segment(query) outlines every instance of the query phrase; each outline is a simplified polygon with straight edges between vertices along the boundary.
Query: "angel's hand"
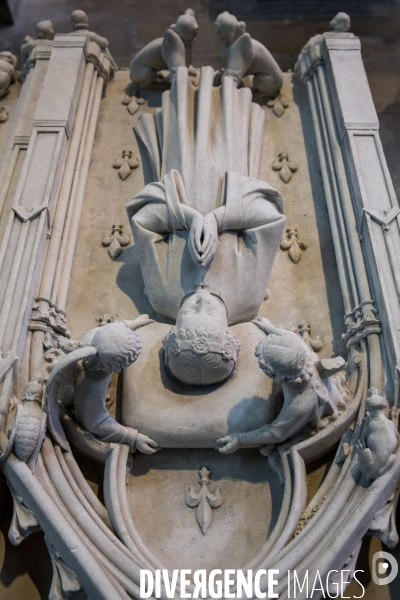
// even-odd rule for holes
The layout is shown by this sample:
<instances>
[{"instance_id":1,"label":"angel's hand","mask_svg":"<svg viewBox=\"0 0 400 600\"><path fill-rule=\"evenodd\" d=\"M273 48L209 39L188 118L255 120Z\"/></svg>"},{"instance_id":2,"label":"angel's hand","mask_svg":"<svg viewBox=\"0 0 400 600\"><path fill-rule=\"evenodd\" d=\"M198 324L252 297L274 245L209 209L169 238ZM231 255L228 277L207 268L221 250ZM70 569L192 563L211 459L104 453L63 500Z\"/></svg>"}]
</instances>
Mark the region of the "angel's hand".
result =
<instances>
[{"instance_id":1,"label":"angel's hand","mask_svg":"<svg viewBox=\"0 0 400 600\"><path fill-rule=\"evenodd\" d=\"M125 321L128 325L133 331L139 328L155 322L154 320L150 318L147 314L141 314L135 319L131 321Z\"/></svg>"},{"instance_id":2,"label":"angel's hand","mask_svg":"<svg viewBox=\"0 0 400 600\"><path fill-rule=\"evenodd\" d=\"M210 263L213 258L218 245L218 224L215 216L213 212L209 212L204 218L203 223L203 240L201 248L201 264L204 268Z\"/></svg>"},{"instance_id":3,"label":"angel's hand","mask_svg":"<svg viewBox=\"0 0 400 600\"><path fill-rule=\"evenodd\" d=\"M362 452L365 448L365 440L361 439L359 439L356 444L356 447L359 452Z\"/></svg>"},{"instance_id":4,"label":"angel's hand","mask_svg":"<svg viewBox=\"0 0 400 600\"><path fill-rule=\"evenodd\" d=\"M251 321L267 334L271 332L271 330L273 327L271 323L268 319L261 317L259 317Z\"/></svg>"},{"instance_id":5,"label":"angel's hand","mask_svg":"<svg viewBox=\"0 0 400 600\"><path fill-rule=\"evenodd\" d=\"M161 449L159 448L157 443L150 438L143 434L139 433L138 432L135 445L138 451L147 454L152 454Z\"/></svg>"},{"instance_id":6,"label":"angel's hand","mask_svg":"<svg viewBox=\"0 0 400 600\"><path fill-rule=\"evenodd\" d=\"M203 228L203 216L196 212L191 216L191 222L188 240L188 246L189 252L194 262L197 266L201 266L201 247L202 249L201 239Z\"/></svg>"},{"instance_id":7,"label":"angel's hand","mask_svg":"<svg viewBox=\"0 0 400 600\"><path fill-rule=\"evenodd\" d=\"M234 435L230 435L223 438L217 439L217 445L216 449L221 453L226 454L234 453L240 446L240 442L238 436Z\"/></svg>"}]
</instances>

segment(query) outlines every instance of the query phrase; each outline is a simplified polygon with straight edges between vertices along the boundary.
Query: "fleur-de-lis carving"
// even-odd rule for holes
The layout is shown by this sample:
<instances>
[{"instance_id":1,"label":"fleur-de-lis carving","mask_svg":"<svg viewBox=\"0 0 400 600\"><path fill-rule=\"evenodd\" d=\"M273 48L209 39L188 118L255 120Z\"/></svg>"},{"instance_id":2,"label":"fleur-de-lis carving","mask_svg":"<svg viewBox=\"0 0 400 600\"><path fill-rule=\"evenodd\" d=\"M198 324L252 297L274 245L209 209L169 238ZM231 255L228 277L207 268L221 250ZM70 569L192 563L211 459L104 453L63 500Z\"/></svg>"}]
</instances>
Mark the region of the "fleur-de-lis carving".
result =
<instances>
[{"instance_id":1,"label":"fleur-de-lis carving","mask_svg":"<svg viewBox=\"0 0 400 600\"><path fill-rule=\"evenodd\" d=\"M279 171L279 177L284 183L288 183L292 177L293 173L295 173L298 169L298 165L294 162L289 160L289 155L285 152L281 152L278 156L278 160L274 161L271 168L275 171Z\"/></svg>"},{"instance_id":2,"label":"fleur-de-lis carving","mask_svg":"<svg viewBox=\"0 0 400 600\"><path fill-rule=\"evenodd\" d=\"M319 336L314 339L310 337L311 329L310 324L304 319L297 327L298 333L303 340L308 346L312 351L319 352L321 349L323 344Z\"/></svg>"},{"instance_id":3,"label":"fleur-de-lis carving","mask_svg":"<svg viewBox=\"0 0 400 600\"><path fill-rule=\"evenodd\" d=\"M0 123L6 122L7 121L9 117L9 113L8 112L5 108L4 106L0 106Z\"/></svg>"},{"instance_id":4,"label":"fleur-de-lis carving","mask_svg":"<svg viewBox=\"0 0 400 600\"><path fill-rule=\"evenodd\" d=\"M302 251L306 250L307 246L305 242L298 240L297 228L290 227L286 229L286 235L282 239L280 243L280 248L285 251L288 251L288 254L291 261L296 264L300 260L302 255Z\"/></svg>"},{"instance_id":5,"label":"fleur-de-lis carving","mask_svg":"<svg viewBox=\"0 0 400 600\"><path fill-rule=\"evenodd\" d=\"M284 114L286 108L287 109L289 105L289 104L284 98L280 93L276 98L267 101L267 107L272 108L272 112L279 118Z\"/></svg>"},{"instance_id":6,"label":"fleur-de-lis carving","mask_svg":"<svg viewBox=\"0 0 400 600\"><path fill-rule=\"evenodd\" d=\"M193 508L197 507L196 518L203 535L205 535L212 521L212 508L218 508L222 503L223 499L221 489L217 488L213 493L210 492L209 487L210 482L209 475L210 473L205 466L198 472L200 479L200 490L196 493L191 485L186 498L186 503L188 507Z\"/></svg>"},{"instance_id":7,"label":"fleur-de-lis carving","mask_svg":"<svg viewBox=\"0 0 400 600\"><path fill-rule=\"evenodd\" d=\"M123 150L122 155L122 159L118 159L116 158L113 164L113 168L118 169L118 174L121 180L127 179L131 173L131 170L137 168L139 165L139 160L135 156L132 160L133 152L130 150Z\"/></svg>"},{"instance_id":8,"label":"fleur-de-lis carving","mask_svg":"<svg viewBox=\"0 0 400 600\"><path fill-rule=\"evenodd\" d=\"M130 238L129 234L123 234L123 225L113 225L111 231L111 235L107 235L103 237L102 244L105 247L109 247L108 252L112 260L114 260L120 255L122 251L122 247L127 246L130 242Z\"/></svg>"}]
</instances>

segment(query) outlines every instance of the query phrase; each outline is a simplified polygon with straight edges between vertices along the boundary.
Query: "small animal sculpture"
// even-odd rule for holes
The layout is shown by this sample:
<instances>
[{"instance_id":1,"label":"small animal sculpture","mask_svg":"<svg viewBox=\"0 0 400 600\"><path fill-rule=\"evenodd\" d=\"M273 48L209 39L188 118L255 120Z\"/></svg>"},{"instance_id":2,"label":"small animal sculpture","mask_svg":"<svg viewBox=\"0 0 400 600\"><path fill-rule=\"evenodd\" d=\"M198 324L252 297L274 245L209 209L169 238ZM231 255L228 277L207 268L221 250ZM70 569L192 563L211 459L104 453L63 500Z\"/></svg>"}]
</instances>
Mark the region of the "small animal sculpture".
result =
<instances>
[{"instance_id":1,"label":"small animal sculpture","mask_svg":"<svg viewBox=\"0 0 400 600\"><path fill-rule=\"evenodd\" d=\"M16 74L15 68L17 64L17 59L11 52L7 51L2 51L0 54L0 98L6 96L9 92L9 88L11 84L15 82Z\"/></svg>"},{"instance_id":2,"label":"small animal sculpture","mask_svg":"<svg viewBox=\"0 0 400 600\"><path fill-rule=\"evenodd\" d=\"M245 33L246 25L243 21L239 22L235 16L226 11L218 16L214 25L220 45L222 54L222 59L225 70L222 77L232 77L238 86L245 75L254 75L253 86L260 95L270 98L276 98L283 86L283 73L269 51L259 42L251 38L249 34Z\"/></svg>"},{"instance_id":3,"label":"small animal sculpture","mask_svg":"<svg viewBox=\"0 0 400 600\"><path fill-rule=\"evenodd\" d=\"M16 413L8 431L9 440L6 449L0 458L1 462L5 460L13 451L17 458L23 462L26 462L33 471L45 435L46 421L46 416L41 407L44 388L43 387L43 379L39 376L35 376L27 385L21 403L17 404Z\"/></svg>"},{"instance_id":4,"label":"small animal sculpture","mask_svg":"<svg viewBox=\"0 0 400 600\"><path fill-rule=\"evenodd\" d=\"M386 406L386 400L378 394L377 388L370 388L367 395L366 406L365 428L363 438L358 442L359 458L359 468L369 479L374 480L389 470L395 461L394 451L397 446L398 433L393 422L386 417L384 413Z\"/></svg>"},{"instance_id":5,"label":"small animal sculpture","mask_svg":"<svg viewBox=\"0 0 400 600\"><path fill-rule=\"evenodd\" d=\"M192 59L192 48L198 32L198 25L196 20L194 11L191 9L187 9L184 14L179 17L176 23L171 25L166 31L163 38L159 38L154 40L145 46L132 60L130 66L130 74L132 82L131 91L131 95L136 95L140 87L148 87L155 82L160 72L165 70L169 70L170 78L172 80L176 71L177 67L182 66L190 67Z\"/></svg>"}]
</instances>

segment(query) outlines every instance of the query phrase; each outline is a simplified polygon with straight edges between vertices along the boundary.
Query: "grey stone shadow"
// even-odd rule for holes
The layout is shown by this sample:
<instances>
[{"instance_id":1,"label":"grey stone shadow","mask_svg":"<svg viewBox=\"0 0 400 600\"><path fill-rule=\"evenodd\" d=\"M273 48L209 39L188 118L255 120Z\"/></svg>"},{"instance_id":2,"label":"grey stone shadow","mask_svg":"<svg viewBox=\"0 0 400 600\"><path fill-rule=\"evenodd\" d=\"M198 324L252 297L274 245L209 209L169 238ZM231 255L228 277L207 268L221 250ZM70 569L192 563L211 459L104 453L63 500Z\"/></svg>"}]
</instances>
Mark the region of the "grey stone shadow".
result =
<instances>
[{"instance_id":1,"label":"grey stone shadow","mask_svg":"<svg viewBox=\"0 0 400 600\"><path fill-rule=\"evenodd\" d=\"M344 331L344 309L336 259L331 232L328 212L326 204L319 163L316 159L317 155L317 150L313 123L305 85L298 79L293 77L293 100L299 107L304 140L305 144L316 221L320 243L321 256L323 267L325 288L326 287L330 318L334 337L333 342L333 350L336 355L346 356L347 350L342 338Z\"/></svg>"}]
</instances>

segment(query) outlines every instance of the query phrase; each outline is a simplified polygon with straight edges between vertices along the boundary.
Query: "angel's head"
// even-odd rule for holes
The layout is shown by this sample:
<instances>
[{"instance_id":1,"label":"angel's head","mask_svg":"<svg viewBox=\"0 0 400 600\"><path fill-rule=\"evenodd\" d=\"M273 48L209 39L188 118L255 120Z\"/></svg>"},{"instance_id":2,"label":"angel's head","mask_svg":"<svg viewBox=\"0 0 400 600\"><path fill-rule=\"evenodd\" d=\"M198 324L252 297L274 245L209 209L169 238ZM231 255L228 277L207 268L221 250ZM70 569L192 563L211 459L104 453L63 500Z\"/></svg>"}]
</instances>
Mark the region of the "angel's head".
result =
<instances>
[{"instance_id":1,"label":"angel's head","mask_svg":"<svg viewBox=\"0 0 400 600\"><path fill-rule=\"evenodd\" d=\"M263 372L270 377L281 383L293 386L298 386L309 381L314 371L311 358L304 349L300 339L297 342L296 337L289 335L277 335L271 334L258 344L255 353L258 359L259 365Z\"/></svg>"},{"instance_id":2,"label":"angel's head","mask_svg":"<svg viewBox=\"0 0 400 600\"><path fill-rule=\"evenodd\" d=\"M165 352L165 361L170 371L179 381L192 385L211 385L227 379L234 371L240 349L240 341L228 327L226 307L220 299L201 288L195 293L185 299L178 313L176 324L162 341Z\"/></svg>"},{"instance_id":3,"label":"angel's head","mask_svg":"<svg viewBox=\"0 0 400 600\"><path fill-rule=\"evenodd\" d=\"M142 345L138 335L127 326L125 322L116 322L102 327L97 330L91 342L91 346L97 350L97 353L87 359L88 366L94 370L100 370L106 372L119 372L124 368L136 361L140 354L142 349Z\"/></svg>"}]
</instances>

